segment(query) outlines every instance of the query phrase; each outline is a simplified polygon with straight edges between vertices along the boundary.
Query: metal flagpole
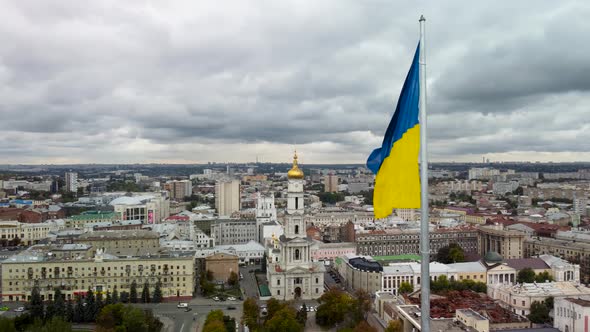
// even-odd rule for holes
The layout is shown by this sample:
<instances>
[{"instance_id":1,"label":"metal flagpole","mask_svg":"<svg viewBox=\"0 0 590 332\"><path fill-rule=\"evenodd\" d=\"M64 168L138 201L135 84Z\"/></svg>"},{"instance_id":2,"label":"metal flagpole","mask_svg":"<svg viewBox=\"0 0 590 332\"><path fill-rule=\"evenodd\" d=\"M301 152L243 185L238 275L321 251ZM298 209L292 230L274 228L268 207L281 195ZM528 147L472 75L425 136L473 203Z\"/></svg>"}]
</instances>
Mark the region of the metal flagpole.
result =
<instances>
[{"instance_id":1,"label":"metal flagpole","mask_svg":"<svg viewBox=\"0 0 590 332\"><path fill-rule=\"evenodd\" d=\"M420 38L419 75L420 83L419 110L420 136L420 152L421 196L421 234L420 238L421 264L421 332L430 332L430 282L429 267L430 259L429 236L429 221L428 190L428 166L427 143L426 90L426 73L425 50L425 19L422 14L419 20L420 24Z\"/></svg>"}]
</instances>

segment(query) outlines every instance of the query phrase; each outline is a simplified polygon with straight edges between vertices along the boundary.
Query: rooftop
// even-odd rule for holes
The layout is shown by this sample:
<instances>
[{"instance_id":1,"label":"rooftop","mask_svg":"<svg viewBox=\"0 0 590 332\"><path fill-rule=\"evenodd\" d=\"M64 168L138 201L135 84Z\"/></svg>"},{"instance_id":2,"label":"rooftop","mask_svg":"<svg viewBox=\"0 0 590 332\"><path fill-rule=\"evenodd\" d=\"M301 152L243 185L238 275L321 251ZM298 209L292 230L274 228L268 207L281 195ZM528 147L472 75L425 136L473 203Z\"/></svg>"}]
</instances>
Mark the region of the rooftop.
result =
<instances>
[{"instance_id":1,"label":"rooftop","mask_svg":"<svg viewBox=\"0 0 590 332\"><path fill-rule=\"evenodd\" d=\"M125 239L144 238L159 239L158 233L146 230L119 230L117 231L100 231L90 232L82 234L78 237L78 241L91 240L116 239Z\"/></svg>"},{"instance_id":2,"label":"rooftop","mask_svg":"<svg viewBox=\"0 0 590 332\"><path fill-rule=\"evenodd\" d=\"M572 298L565 298L565 300L570 302L574 303L583 307L590 307L590 301L588 300Z\"/></svg>"},{"instance_id":3,"label":"rooftop","mask_svg":"<svg viewBox=\"0 0 590 332\"><path fill-rule=\"evenodd\" d=\"M544 260L540 258L518 258L516 259L505 259L504 261L508 266L513 268L518 271L526 268L530 268L535 270L546 269L551 269Z\"/></svg>"}]
</instances>

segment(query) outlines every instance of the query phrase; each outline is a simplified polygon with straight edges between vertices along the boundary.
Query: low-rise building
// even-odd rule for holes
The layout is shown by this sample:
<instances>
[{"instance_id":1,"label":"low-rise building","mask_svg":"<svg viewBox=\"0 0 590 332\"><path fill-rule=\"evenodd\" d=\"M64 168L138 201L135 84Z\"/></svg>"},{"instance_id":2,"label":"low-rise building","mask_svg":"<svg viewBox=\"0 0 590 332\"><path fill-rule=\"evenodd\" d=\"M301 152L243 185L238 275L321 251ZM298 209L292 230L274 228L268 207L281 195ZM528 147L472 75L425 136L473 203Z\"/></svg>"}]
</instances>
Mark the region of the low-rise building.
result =
<instances>
[{"instance_id":1,"label":"low-rise building","mask_svg":"<svg viewBox=\"0 0 590 332\"><path fill-rule=\"evenodd\" d=\"M107 222L113 223L120 220L120 215L114 212L108 211L87 211L77 215L71 216L65 219L66 223L66 227L71 228L75 228L82 229L88 224Z\"/></svg>"},{"instance_id":2,"label":"low-rise building","mask_svg":"<svg viewBox=\"0 0 590 332\"><path fill-rule=\"evenodd\" d=\"M555 299L571 297L590 296L590 288L574 282L548 282L544 283L524 283L515 285L498 283L494 284L488 284L488 288L487 292L490 297L499 301L500 304L508 308L515 313L524 316L530 314L530 307L533 302L541 302L550 296Z\"/></svg>"},{"instance_id":3,"label":"low-rise building","mask_svg":"<svg viewBox=\"0 0 590 332\"><path fill-rule=\"evenodd\" d=\"M586 297L584 298L559 298L554 301L553 318L554 316L554 327L565 332L588 331L590 312L590 297Z\"/></svg>"},{"instance_id":4,"label":"low-rise building","mask_svg":"<svg viewBox=\"0 0 590 332\"><path fill-rule=\"evenodd\" d=\"M314 241L314 243L311 247L311 259L314 261L322 261L329 262L333 261L338 257L348 255L356 255L356 244L352 242L332 243L325 243L318 241Z\"/></svg>"},{"instance_id":5,"label":"low-rise building","mask_svg":"<svg viewBox=\"0 0 590 332\"><path fill-rule=\"evenodd\" d=\"M226 245L246 243L250 241L258 241L258 235L256 220L227 219L219 219L211 223L211 235L214 239L217 245Z\"/></svg>"},{"instance_id":6,"label":"low-rise building","mask_svg":"<svg viewBox=\"0 0 590 332\"><path fill-rule=\"evenodd\" d=\"M212 272L214 281L227 282L232 272L239 273L239 256L227 253L216 253L205 258L205 269Z\"/></svg>"},{"instance_id":7,"label":"low-rise building","mask_svg":"<svg viewBox=\"0 0 590 332\"><path fill-rule=\"evenodd\" d=\"M250 241L244 244L224 245L220 245L215 247L214 249L219 251L231 253L238 256L240 264L259 264L265 253L265 249L262 245L255 241Z\"/></svg>"},{"instance_id":8,"label":"low-rise building","mask_svg":"<svg viewBox=\"0 0 590 332\"><path fill-rule=\"evenodd\" d=\"M191 299L195 288L194 273L194 256L162 256L119 258L99 252L91 259L58 259L47 254L31 251L27 251L10 258L2 262L2 301L29 301L33 287L38 286L40 291L42 300L51 300L54 293L54 288L59 287L66 300L74 300L76 295L84 296L89 288L96 292L104 293L108 291L129 292L133 281L142 286L146 281L153 287L160 279L163 298L183 300ZM149 292L154 292L152 287Z\"/></svg>"},{"instance_id":9,"label":"low-rise building","mask_svg":"<svg viewBox=\"0 0 590 332\"><path fill-rule=\"evenodd\" d=\"M63 220L52 220L40 223L22 223L18 221L0 221L0 239L5 239L8 241L18 239L20 244L29 245L37 244L41 241L49 238L50 233L58 231L63 228Z\"/></svg>"},{"instance_id":10,"label":"low-rise building","mask_svg":"<svg viewBox=\"0 0 590 332\"><path fill-rule=\"evenodd\" d=\"M159 235L155 232L144 230L124 230L120 231L104 231L90 232L82 234L73 240L73 243L80 243L92 245L94 252L100 249L102 251L115 256L137 256L149 254L157 254L160 248L159 239Z\"/></svg>"}]
</instances>

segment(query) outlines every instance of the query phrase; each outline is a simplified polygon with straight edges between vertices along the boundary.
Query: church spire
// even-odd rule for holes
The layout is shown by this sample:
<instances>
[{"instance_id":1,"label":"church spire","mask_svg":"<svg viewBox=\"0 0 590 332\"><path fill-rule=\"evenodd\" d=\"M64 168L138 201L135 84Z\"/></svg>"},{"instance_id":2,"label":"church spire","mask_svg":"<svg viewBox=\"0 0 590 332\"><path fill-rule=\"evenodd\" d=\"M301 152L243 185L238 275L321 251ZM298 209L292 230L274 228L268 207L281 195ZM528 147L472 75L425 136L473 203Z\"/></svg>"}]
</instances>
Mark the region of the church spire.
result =
<instances>
[{"instance_id":1,"label":"church spire","mask_svg":"<svg viewBox=\"0 0 590 332\"><path fill-rule=\"evenodd\" d=\"M292 168L288 171L288 178L291 179L302 179L304 178L304 174L302 170L298 168L298 158L296 150L295 149L293 160L293 164Z\"/></svg>"}]
</instances>

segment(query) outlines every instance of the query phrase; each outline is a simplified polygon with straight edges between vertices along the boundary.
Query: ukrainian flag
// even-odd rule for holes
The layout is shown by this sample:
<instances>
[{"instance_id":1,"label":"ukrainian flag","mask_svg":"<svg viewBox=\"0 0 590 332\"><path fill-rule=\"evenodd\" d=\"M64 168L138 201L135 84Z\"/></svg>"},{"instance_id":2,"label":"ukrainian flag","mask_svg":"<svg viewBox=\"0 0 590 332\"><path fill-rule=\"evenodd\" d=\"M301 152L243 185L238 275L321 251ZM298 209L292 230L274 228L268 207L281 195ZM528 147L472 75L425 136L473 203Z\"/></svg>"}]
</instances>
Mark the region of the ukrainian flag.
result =
<instances>
[{"instance_id":1,"label":"ukrainian flag","mask_svg":"<svg viewBox=\"0 0 590 332\"><path fill-rule=\"evenodd\" d=\"M372 152L367 161L367 166L376 176L373 200L375 219L385 218L390 215L394 208L420 208L420 180L418 159L420 148L419 101L420 92L419 75L419 64L420 44L418 44L411 67L408 73L399 98L395 112L385 134L382 146Z\"/></svg>"}]
</instances>

